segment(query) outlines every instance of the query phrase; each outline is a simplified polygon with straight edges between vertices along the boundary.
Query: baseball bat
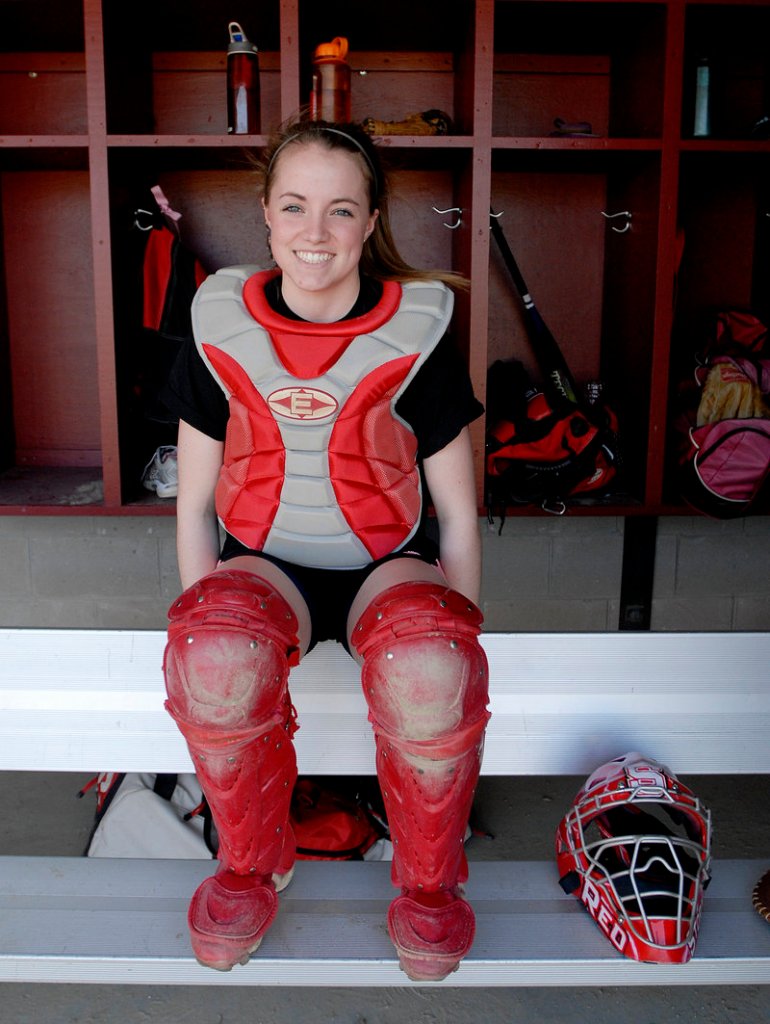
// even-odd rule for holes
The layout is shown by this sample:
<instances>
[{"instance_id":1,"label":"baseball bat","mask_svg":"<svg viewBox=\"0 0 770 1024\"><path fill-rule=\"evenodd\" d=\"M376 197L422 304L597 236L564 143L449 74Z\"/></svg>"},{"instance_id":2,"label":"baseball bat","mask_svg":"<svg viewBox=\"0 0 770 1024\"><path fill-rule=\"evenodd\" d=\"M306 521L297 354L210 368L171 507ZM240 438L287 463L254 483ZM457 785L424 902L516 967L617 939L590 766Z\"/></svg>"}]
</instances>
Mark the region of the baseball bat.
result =
<instances>
[{"instance_id":1,"label":"baseball bat","mask_svg":"<svg viewBox=\"0 0 770 1024\"><path fill-rule=\"evenodd\" d=\"M566 402L582 408L585 404L561 349L537 308L496 216L490 210L490 221L492 233L502 254L504 261L525 308L525 323L532 348L544 377L544 386L552 399L561 403Z\"/></svg>"}]
</instances>

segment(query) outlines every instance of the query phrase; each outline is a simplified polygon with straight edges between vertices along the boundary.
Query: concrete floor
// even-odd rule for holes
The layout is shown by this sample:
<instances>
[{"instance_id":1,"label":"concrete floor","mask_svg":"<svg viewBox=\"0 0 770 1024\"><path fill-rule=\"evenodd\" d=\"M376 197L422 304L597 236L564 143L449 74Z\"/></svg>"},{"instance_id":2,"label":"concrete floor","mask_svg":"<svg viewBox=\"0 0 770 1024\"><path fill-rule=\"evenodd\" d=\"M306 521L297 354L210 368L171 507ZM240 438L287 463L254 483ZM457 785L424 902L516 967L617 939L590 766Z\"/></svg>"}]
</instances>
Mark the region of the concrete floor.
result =
<instances>
[{"instance_id":1,"label":"concrete floor","mask_svg":"<svg viewBox=\"0 0 770 1024\"><path fill-rule=\"evenodd\" d=\"M381 1024L676 1024L768 1024L770 1020L770 986L619 988L495 988L484 991L455 988L348 989L200 987L5 984L0 987L0 1024ZM472 839L467 847L472 870L472 860L545 859L552 857L554 830L583 779L539 777L523 779L481 779L474 812L478 822L495 835L494 840ZM0 795L4 824L0 840L0 854L80 855L87 840L93 813L93 797L78 801L75 794L86 780L76 775L0 773ZM770 866L770 776L703 777L684 779L712 810L714 825L714 857L760 857Z\"/></svg>"}]
</instances>

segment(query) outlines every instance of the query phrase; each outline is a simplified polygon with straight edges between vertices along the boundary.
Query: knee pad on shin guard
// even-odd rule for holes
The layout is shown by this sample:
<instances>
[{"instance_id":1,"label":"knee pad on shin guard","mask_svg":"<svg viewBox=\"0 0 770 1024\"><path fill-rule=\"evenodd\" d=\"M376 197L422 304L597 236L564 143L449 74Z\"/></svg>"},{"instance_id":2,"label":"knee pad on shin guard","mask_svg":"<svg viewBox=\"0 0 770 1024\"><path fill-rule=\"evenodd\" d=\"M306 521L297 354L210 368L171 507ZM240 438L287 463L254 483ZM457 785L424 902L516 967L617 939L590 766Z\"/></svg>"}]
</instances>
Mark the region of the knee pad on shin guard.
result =
<instances>
[{"instance_id":1,"label":"knee pad on shin guard","mask_svg":"<svg viewBox=\"0 0 770 1024\"><path fill-rule=\"evenodd\" d=\"M400 885L429 892L452 888L467 877L463 843L480 766L484 732L488 718L488 672L486 656L478 641L482 618L479 610L459 593L433 582L412 582L392 587L374 600L355 627L352 641L364 659L362 682L377 740L378 773L394 842L393 880Z\"/></svg>"},{"instance_id":2,"label":"knee pad on shin guard","mask_svg":"<svg viewBox=\"0 0 770 1024\"><path fill-rule=\"evenodd\" d=\"M381 732L406 743L425 744L432 749L435 757L448 756L467 745L466 733L482 732L488 717L488 668L485 654L478 641L482 619L480 610L461 594L437 583L416 581L393 586L378 596L365 611L354 629L352 642L363 659L362 682L373 720Z\"/></svg>"},{"instance_id":3,"label":"knee pad on shin guard","mask_svg":"<svg viewBox=\"0 0 770 1024\"><path fill-rule=\"evenodd\" d=\"M296 663L298 650L297 617L287 602L269 583L250 573L234 570L211 573L183 592L169 610L168 641L164 656L164 672L168 697L167 708L185 734L199 731L237 736L255 735L285 718L289 665Z\"/></svg>"}]
</instances>

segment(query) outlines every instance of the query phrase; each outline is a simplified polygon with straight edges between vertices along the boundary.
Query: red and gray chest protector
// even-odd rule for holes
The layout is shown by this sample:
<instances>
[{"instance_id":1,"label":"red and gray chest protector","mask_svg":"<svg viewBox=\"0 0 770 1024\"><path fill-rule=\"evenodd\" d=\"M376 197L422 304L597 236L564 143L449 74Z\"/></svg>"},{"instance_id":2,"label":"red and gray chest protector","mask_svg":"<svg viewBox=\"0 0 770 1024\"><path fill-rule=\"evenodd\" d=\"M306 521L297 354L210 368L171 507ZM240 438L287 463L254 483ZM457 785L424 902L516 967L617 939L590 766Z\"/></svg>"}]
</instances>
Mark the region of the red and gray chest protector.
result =
<instances>
[{"instance_id":1,"label":"red and gray chest protector","mask_svg":"<svg viewBox=\"0 0 770 1024\"><path fill-rule=\"evenodd\" d=\"M365 316L324 325L290 320L274 312L265 298L264 286L278 271L255 273L251 266L222 269L203 283L194 300L192 314L196 345L228 399L230 408L223 465L216 492L217 512L224 529L248 547L305 566L336 569L361 567L398 549L417 531L423 504L414 432L394 409L398 399L445 332L452 314L453 293L440 282L384 283L381 301Z\"/></svg>"}]
</instances>

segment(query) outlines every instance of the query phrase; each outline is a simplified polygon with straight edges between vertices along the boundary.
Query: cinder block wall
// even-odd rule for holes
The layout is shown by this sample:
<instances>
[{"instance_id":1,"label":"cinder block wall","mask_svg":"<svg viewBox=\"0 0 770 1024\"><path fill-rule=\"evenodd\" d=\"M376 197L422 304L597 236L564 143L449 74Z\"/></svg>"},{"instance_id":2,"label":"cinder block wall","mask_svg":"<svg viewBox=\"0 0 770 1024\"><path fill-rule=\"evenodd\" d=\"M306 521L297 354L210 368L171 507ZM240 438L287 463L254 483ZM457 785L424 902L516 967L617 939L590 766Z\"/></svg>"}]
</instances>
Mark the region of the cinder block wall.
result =
<instances>
[{"instance_id":1,"label":"cinder block wall","mask_svg":"<svg viewBox=\"0 0 770 1024\"><path fill-rule=\"evenodd\" d=\"M165 629L166 609L180 588L175 561L173 517L29 516L0 519L0 625L25 627L118 628ZM499 522L490 528L480 520L484 549L484 583L482 601L488 631L610 631L618 628L625 519L566 517L509 518L498 536ZM658 526L651 629L658 630L737 630L770 629L770 517L717 523L702 517L661 518Z\"/></svg>"}]
</instances>

